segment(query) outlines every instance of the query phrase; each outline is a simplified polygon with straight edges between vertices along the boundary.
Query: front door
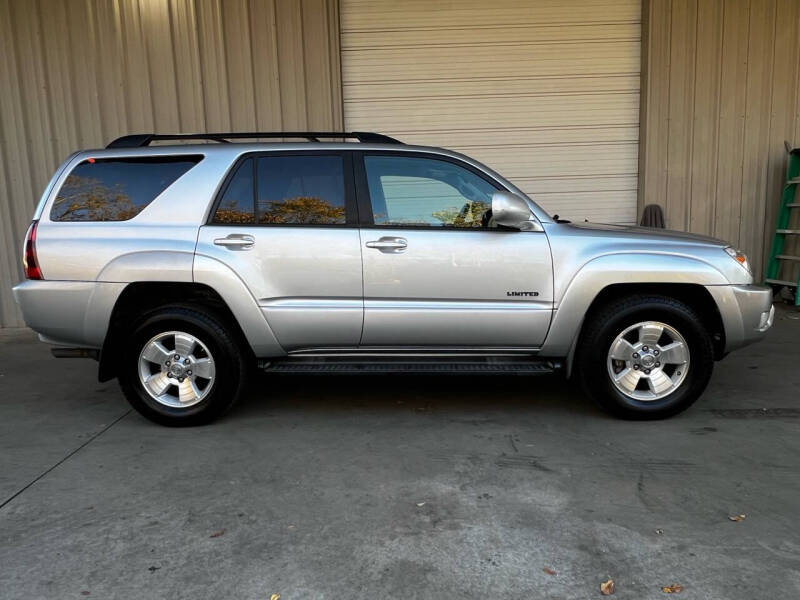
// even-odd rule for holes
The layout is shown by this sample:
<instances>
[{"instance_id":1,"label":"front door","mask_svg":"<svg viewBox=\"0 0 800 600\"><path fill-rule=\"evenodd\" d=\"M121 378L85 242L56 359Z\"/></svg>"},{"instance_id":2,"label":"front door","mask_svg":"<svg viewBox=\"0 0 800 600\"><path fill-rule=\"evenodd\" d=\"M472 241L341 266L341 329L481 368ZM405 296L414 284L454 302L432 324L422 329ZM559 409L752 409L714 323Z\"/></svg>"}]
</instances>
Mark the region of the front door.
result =
<instances>
[{"instance_id":1,"label":"front door","mask_svg":"<svg viewBox=\"0 0 800 600\"><path fill-rule=\"evenodd\" d=\"M320 151L297 153L264 153L244 156L236 165L222 191L221 196L209 223L200 229L197 252L219 260L229 266L249 288L277 339L286 351L335 346L356 346L360 340L363 317L361 252L352 181L351 153Z\"/></svg>"},{"instance_id":2,"label":"front door","mask_svg":"<svg viewBox=\"0 0 800 600\"><path fill-rule=\"evenodd\" d=\"M552 258L546 235L542 232L508 230L496 225L491 216L491 195L500 188L497 183L459 160L387 151L356 156L361 217L373 223L362 226L361 236L364 271L364 325L361 344L365 347L536 348L546 336L552 314L553 296Z\"/></svg>"}]
</instances>

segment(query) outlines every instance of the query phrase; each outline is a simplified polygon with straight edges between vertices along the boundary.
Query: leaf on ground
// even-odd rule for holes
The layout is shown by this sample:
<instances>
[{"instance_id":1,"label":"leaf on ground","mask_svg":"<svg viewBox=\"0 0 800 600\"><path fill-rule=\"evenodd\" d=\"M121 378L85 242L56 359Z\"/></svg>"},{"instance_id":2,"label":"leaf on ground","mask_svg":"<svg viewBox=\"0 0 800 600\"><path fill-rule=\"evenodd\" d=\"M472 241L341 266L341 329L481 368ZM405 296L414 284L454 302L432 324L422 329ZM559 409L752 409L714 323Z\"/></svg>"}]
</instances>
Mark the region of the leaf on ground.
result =
<instances>
[{"instance_id":1,"label":"leaf on ground","mask_svg":"<svg viewBox=\"0 0 800 600\"><path fill-rule=\"evenodd\" d=\"M270 595L270 600L280 600L281 595L278 593L274 593Z\"/></svg>"},{"instance_id":2,"label":"leaf on ground","mask_svg":"<svg viewBox=\"0 0 800 600\"><path fill-rule=\"evenodd\" d=\"M736 522L740 522L744 520L747 516L744 514L740 514L738 515L732 515L728 517L730 521Z\"/></svg>"},{"instance_id":3,"label":"leaf on ground","mask_svg":"<svg viewBox=\"0 0 800 600\"><path fill-rule=\"evenodd\" d=\"M427 503L423 502L417 502L416 505L417 507L421 507L425 505Z\"/></svg>"},{"instance_id":4,"label":"leaf on ground","mask_svg":"<svg viewBox=\"0 0 800 600\"><path fill-rule=\"evenodd\" d=\"M660 529L656 529L655 532L658 535L662 535L664 532L664 530L659 528Z\"/></svg>"},{"instance_id":5,"label":"leaf on ground","mask_svg":"<svg viewBox=\"0 0 800 600\"><path fill-rule=\"evenodd\" d=\"M226 529L222 529L213 533L208 537L212 538L216 538L220 537L225 534Z\"/></svg>"},{"instance_id":6,"label":"leaf on ground","mask_svg":"<svg viewBox=\"0 0 800 600\"><path fill-rule=\"evenodd\" d=\"M555 570L551 568L547 567L546 567L542 569L544 573L545 573L549 575L553 575L553 576L557 574Z\"/></svg>"},{"instance_id":7,"label":"leaf on ground","mask_svg":"<svg viewBox=\"0 0 800 600\"><path fill-rule=\"evenodd\" d=\"M609 578L606 582L601 583L600 588L602 595L608 596L615 593L615 587L613 579Z\"/></svg>"},{"instance_id":8,"label":"leaf on ground","mask_svg":"<svg viewBox=\"0 0 800 600\"><path fill-rule=\"evenodd\" d=\"M672 594L673 593L679 593L683 591L684 587L678 584L670 584L672 585L664 586L661 588L664 593Z\"/></svg>"}]
</instances>

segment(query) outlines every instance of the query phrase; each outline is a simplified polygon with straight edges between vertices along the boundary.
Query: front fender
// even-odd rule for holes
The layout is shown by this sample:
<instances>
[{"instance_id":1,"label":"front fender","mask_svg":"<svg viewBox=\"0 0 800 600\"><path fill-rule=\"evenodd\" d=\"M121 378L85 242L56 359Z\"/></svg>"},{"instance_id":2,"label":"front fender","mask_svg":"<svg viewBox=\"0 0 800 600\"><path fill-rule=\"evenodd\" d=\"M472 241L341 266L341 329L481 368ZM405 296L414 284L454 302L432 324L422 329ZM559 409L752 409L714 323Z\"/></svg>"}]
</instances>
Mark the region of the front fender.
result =
<instances>
[{"instance_id":1,"label":"front fender","mask_svg":"<svg viewBox=\"0 0 800 600\"><path fill-rule=\"evenodd\" d=\"M585 316L593 301L604 288L614 284L697 284L706 286L729 285L728 281L722 273L707 262L686 256L664 254L653 252L607 254L593 259L584 264L574 275L556 304L553 319L548 334L539 355L558 357L569 356L579 333Z\"/></svg>"}]
</instances>

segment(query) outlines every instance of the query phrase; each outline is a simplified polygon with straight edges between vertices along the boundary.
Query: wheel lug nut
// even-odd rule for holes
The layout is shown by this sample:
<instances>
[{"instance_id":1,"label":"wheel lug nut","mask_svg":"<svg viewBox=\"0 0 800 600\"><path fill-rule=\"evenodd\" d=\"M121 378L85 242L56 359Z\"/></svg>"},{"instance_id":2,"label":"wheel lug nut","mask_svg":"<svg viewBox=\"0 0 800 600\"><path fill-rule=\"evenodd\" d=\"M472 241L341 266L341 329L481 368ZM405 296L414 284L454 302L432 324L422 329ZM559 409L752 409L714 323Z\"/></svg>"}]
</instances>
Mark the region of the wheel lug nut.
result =
<instances>
[{"instance_id":1,"label":"wheel lug nut","mask_svg":"<svg viewBox=\"0 0 800 600\"><path fill-rule=\"evenodd\" d=\"M165 363L165 366L169 367L171 364L171 363L168 359Z\"/></svg>"},{"instance_id":2,"label":"wheel lug nut","mask_svg":"<svg viewBox=\"0 0 800 600\"><path fill-rule=\"evenodd\" d=\"M657 356L660 354L659 350L655 349L657 350L654 350L654 355Z\"/></svg>"},{"instance_id":3,"label":"wheel lug nut","mask_svg":"<svg viewBox=\"0 0 800 600\"><path fill-rule=\"evenodd\" d=\"M645 352L649 351L648 350L648 346L643 346L642 349Z\"/></svg>"},{"instance_id":4,"label":"wheel lug nut","mask_svg":"<svg viewBox=\"0 0 800 600\"><path fill-rule=\"evenodd\" d=\"M650 374L651 370L649 369L645 369L644 373L646 374Z\"/></svg>"},{"instance_id":5,"label":"wheel lug nut","mask_svg":"<svg viewBox=\"0 0 800 600\"><path fill-rule=\"evenodd\" d=\"M178 380L181 384L183 382L185 378L183 377L179 377Z\"/></svg>"},{"instance_id":6,"label":"wheel lug nut","mask_svg":"<svg viewBox=\"0 0 800 600\"><path fill-rule=\"evenodd\" d=\"M187 365L191 362L190 361L187 357L186 359L183 360L185 361L183 361L185 365Z\"/></svg>"},{"instance_id":7,"label":"wheel lug nut","mask_svg":"<svg viewBox=\"0 0 800 600\"><path fill-rule=\"evenodd\" d=\"M638 364L634 364L633 366L634 370L637 370L641 367Z\"/></svg>"},{"instance_id":8,"label":"wheel lug nut","mask_svg":"<svg viewBox=\"0 0 800 600\"><path fill-rule=\"evenodd\" d=\"M177 354L174 355L174 360L178 361L179 359L180 361L180 356Z\"/></svg>"},{"instance_id":9,"label":"wheel lug nut","mask_svg":"<svg viewBox=\"0 0 800 600\"><path fill-rule=\"evenodd\" d=\"M661 363L660 362L656 362L655 365L656 367L660 367L661 365Z\"/></svg>"},{"instance_id":10,"label":"wheel lug nut","mask_svg":"<svg viewBox=\"0 0 800 600\"><path fill-rule=\"evenodd\" d=\"M632 357L635 359L639 359L640 357L639 353L633 353Z\"/></svg>"},{"instance_id":11,"label":"wheel lug nut","mask_svg":"<svg viewBox=\"0 0 800 600\"><path fill-rule=\"evenodd\" d=\"M187 373L187 375L191 376L192 375L192 371L190 370L188 370Z\"/></svg>"}]
</instances>

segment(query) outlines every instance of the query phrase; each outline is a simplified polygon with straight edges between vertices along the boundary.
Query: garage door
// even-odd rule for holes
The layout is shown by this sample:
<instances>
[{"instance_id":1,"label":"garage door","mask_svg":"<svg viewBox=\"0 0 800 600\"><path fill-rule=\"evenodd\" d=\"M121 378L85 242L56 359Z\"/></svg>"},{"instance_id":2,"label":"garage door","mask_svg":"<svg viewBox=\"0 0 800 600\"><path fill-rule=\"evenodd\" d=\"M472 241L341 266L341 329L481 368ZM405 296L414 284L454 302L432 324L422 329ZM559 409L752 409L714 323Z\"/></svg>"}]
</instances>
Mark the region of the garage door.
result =
<instances>
[{"instance_id":1,"label":"garage door","mask_svg":"<svg viewBox=\"0 0 800 600\"><path fill-rule=\"evenodd\" d=\"M341 0L342 68L345 125L348 130L381 131L408 143L448 147L475 157L504 175L551 212L570 219L614 223L634 223L636 216L641 0L631 0Z\"/></svg>"}]
</instances>

